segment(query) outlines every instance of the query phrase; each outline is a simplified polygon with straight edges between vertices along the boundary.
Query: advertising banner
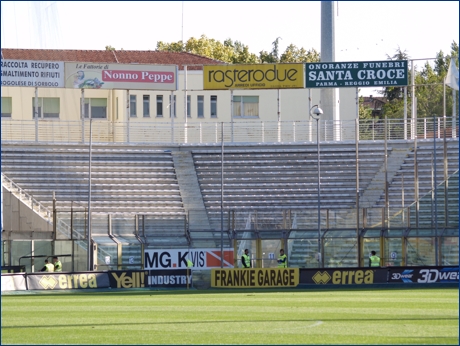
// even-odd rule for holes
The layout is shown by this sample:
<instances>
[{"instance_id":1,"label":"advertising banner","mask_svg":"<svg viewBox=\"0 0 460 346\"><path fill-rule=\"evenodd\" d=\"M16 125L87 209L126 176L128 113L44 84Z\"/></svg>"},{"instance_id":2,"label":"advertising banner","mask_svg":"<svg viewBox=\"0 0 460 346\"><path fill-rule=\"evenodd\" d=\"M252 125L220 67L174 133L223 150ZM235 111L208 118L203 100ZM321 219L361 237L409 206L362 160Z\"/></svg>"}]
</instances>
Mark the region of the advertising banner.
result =
<instances>
[{"instance_id":1,"label":"advertising banner","mask_svg":"<svg viewBox=\"0 0 460 346\"><path fill-rule=\"evenodd\" d=\"M348 87L375 87L398 86L407 86L408 82L408 65L407 60L400 60L394 61L389 60L385 61L353 62L306 63L305 66L306 79L305 88L326 88L331 87L335 88Z\"/></svg>"},{"instance_id":2,"label":"advertising banner","mask_svg":"<svg viewBox=\"0 0 460 346\"><path fill-rule=\"evenodd\" d=\"M190 260L193 264L193 269L208 269L217 267L221 267L221 249L153 249L146 249L144 255L144 269L183 269L187 268L187 260ZM229 249L224 249L224 267L233 268L233 248Z\"/></svg>"},{"instance_id":3,"label":"advertising banner","mask_svg":"<svg viewBox=\"0 0 460 346\"><path fill-rule=\"evenodd\" d=\"M299 283L299 268L255 268L247 269L243 268L239 269L211 269L211 287L230 288L259 288L282 287L296 287Z\"/></svg>"},{"instance_id":4,"label":"advertising banner","mask_svg":"<svg viewBox=\"0 0 460 346\"><path fill-rule=\"evenodd\" d=\"M455 267L417 267L413 268L403 267L393 267L389 268L389 277L388 282L391 283L459 283L459 266Z\"/></svg>"},{"instance_id":5,"label":"advertising banner","mask_svg":"<svg viewBox=\"0 0 460 346\"><path fill-rule=\"evenodd\" d=\"M304 64L253 64L249 65L215 65L203 67L203 86L204 90L252 89L275 89L298 88L304 88Z\"/></svg>"},{"instance_id":6,"label":"advertising banner","mask_svg":"<svg viewBox=\"0 0 460 346\"><path fill-rule=\"evenodd\" d=\"M172 91L177 90L177 65L171 65L111 64L83 62L65 62L65 88L88 89L115 89L148 90L167 90Z\"/></svg>"},{"instance_id":7,"label":"advertising banner","mask_svg":"<svg viewBox=\"0 0 460 346\"><path fill-rule=\"evenodd\" d=\"M148 281L149 271L136 271L128 270L124 271L109 271L109 279L111 288L141 288L148 287Z\"/></svg>"},{"instance_id":8,"label":"advertising banner","mask_svg":"<svg viewBox=\"0 0 460 346\"><path fill-rule=\"evenodd\" d=\"M387 281L388 269L352 268L342 268L340 269L300 269L300 284L332 285L347 285L351 284L358 285L362 284L364 285L378 283L386 283Z\"/></svg>"},{"instance_id":9,"label":"advertising banner","mask_svg":"<svg viewBox=\"0 0 460 346\"><path fill-rule=\"evenodd\" d=\"M183 269L179 270L150 270L148 275L148 283L150 287L178 288L187 288L187 284L190 288L192 284L192 279L191 270Z\"/></svg>"},{"instance_id":10,"label":"advertising banner","mask_svg":"<svg viewBox=\"0 0 460 346\"><path fill-rule=\"evenodd\" d=\"M2 274L1 277L1 291L18 291L27 290L26 283L25 274Z\"/></svg>"},{"instance_id":11,"label":"advertising banner","mask_svg":"<svg viewBox=\"0 0 460 346\"><path fill-rule=\"evenodd\" d=\"M27 282L29 290L55 290L78 289L87 289L106 288L110 287L109 276L107 272L82 272L78 273L67 273L27 274Z\"/></svg>"},{"instance_id":12,"label":"advertising banner","mask_svg":"<svg viewBox=\"0 0 460 346\"><path fill-rule=\"evenodd\" d=\"M64 88L64 62L54 61L42 61L20 60L13 60L1 59L1 76L2 86L21 87L60 88Z\"/></svg>"}]
</instances>

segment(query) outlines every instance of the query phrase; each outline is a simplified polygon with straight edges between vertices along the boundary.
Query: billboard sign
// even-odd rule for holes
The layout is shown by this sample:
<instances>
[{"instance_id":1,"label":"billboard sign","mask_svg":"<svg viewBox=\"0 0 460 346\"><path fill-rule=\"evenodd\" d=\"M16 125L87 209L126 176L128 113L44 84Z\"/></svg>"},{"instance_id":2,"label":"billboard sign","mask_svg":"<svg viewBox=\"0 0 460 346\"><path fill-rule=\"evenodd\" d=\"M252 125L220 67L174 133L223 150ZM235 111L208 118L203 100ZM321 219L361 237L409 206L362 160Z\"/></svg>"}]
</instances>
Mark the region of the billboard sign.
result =
<instances>
[{"instance_id":1,"label":"billboard sign","mask_svg":"<svg viewBox=\"0 0 460 346\"><path fill-rule=\"evenodd\" d=\"M347 269L300 269L300 283L303 284L330 285L361 285L361 284L365 285L377 283L386 283L388 270L384 269L349 268Z\"/></svg>"},{"instance_id":2,"label":"billboard sign","mask_svg":"<svg viewBox=\"0 0 460 346\"><path fill-rule=\"evenodd\" d=\"M87 289L108 288L110 285L108 273L96 272L74 272L70 273L66 273L28 274L27 277L28 290L55 290L78 289Z\"/></svg>"},{"instance_id":3,"label":"billboard sign","mask_svg":"<svg viewBox=\"0 0 460 346\"><path fill-rule=\"evenodd\" d=\"M64 62L56 61L43 61L17 60L1 59L1 77L2 87L29 87L52 88L64 88Z\"/></svg>"},{"instance_id":4,"label":"billboard sign","mask_svg":"<svg viewBox=\"0 0 460 346\"><path fill-rule=\"evenodd\" d=\"M148 281L149 286L152 287L177 288L186 288L192 285L192 277L191 272L186 269L182 269L180 270L149 270Z\"/></svg>"},{"instance_id":5,"label":"billboard sign","mask_svg":"<svg viewBox=\"0 0 460 346\"><path fill-rule=\"evenodd\" d=\"M306 79L305 88L320 88L365 87L377 87L404 86L408 86L408 64L407 60L388 60L386 61L352 62L335 62L305 63L305 69Z\"/></svg>"},{"instance_id":6,"label":"billboard sign","mask_svg":"<svg viewBox=\"0 0 460 346\"><path fill-rule=\"evenodd\" d=\"M221 266L221 249L146 249L144 253L144 269L148 270L157 269L187 269L187 260L190 260L193 264L192 269L207 269ZM233 248L229 249L224 249L224 267L233 268Z\"/></svg>"},{"instance_id":7,"label":"billboard sign","mask_svg":"<svg viewBox=\"0 0 460 346\"><path fill-rule=\"evenodd\" d=\"M88 89L96 89L151 90L167 90L172 91L177 90L177 65L152 65L130 64L113 64L82 62L65 62L65 88Z\"/></svg>"},{"instance_id":8,"label":"billboard sign","mask_svg":"<svg viewBox=\"0 0 460 346\"><path fill-rule=\"evenodd\" d=\"M304 64L261 64L239 65L209 65L203 66L203 86L204 90L218 90L241 89L276 89L299 88L304 88Z\"/></svg>"},{"instance_id":9,"label":"billboard sign","mask_svg":"<svg viewBox=\"0 0 460 346\"><path fill-rule=\"evenodd\" d=\"M18 291L27 290L25 274L2 274L1 277L1 291Z\"/></svg>"},{"instance_id":10,"label":"billboard sign","mask_svg":"<svg viewBox=\"0 0 460 346\"><path fill-rule=\"evenodd\" d=\"M211 269L211 287L228 288L262 288L285 287L296 287L299 283L299 268L244 268L236 269Z\"/></svg>"},{"instance_id":11,"label":"billboard sign","mask_svg":"<svg viewBox=\"0 0 460 346\"><path fill-rule=\"evenodd\" d=\"M459 283L459 266L456 267L445 267L407 268L409 267L401 268L393 267L389 268L389 277L388 282L391 283Z\"/></svg>"}]
</instances>

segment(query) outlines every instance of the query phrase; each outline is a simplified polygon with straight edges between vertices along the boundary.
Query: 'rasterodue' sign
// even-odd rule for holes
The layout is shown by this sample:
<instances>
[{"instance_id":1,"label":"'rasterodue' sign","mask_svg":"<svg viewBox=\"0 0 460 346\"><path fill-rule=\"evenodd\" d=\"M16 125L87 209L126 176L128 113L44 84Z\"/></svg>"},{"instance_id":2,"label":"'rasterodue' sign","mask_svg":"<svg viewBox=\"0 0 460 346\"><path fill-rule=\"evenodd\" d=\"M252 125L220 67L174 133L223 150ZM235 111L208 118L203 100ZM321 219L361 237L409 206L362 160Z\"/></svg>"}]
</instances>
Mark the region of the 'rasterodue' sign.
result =
<instances>
[{"instance_id":1,"label":"'rasterodue' sign","mask_svg":"<svg viewBox=\"0 0 460 346\"><path fill-rule=\"evenodd\" d=\"M261 64L239 65L228 65L222 66L218 65L206 66L203 67L203 82L204 90L250 89L275 89L300 88L304 88L304 81L303 64L298 63L296 64Z\"/></svg>"},{"instance_id":2,"label":"'rasterodue' sign","mask_svg":"<svg viewBox=\"0 0 460 346\"><path fill-rule=\"evenodd\" d=\"M408 83L408 67L407 60L402 60L394 61L389 60L385 61L351 62L305 63L306 83L306 88L324 88L333 87L337 88L346 87L375 87L398 86L406 86Z\"/></svg>"}]
</instances>

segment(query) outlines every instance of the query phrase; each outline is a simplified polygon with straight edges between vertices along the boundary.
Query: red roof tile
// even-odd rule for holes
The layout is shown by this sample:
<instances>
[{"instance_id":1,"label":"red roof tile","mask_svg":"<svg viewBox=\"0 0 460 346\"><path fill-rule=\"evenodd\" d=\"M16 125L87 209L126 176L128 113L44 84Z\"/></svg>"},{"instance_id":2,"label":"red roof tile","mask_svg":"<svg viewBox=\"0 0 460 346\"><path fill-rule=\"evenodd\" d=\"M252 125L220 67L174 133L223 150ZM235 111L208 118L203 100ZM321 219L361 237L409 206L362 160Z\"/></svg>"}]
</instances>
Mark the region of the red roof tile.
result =
<instances>
[{"instance_id":1,"label":"red roof tile","mask_svg":"<svg viewBox=\"0 0 460 346\"><path fill-rule=\"evenodd\" d=\"M147 64L167 64L178 65L179 70L184 70L183 65L220 65L225 63L220 61L185 52L142 51L122 50L116 50L112 51L106 50L59 50L37 49L14 49L2 48L2 59L21 60L37 60L58 61L71 62L75 61L82 62L105 63L113 63L128 64L132 63ZM187 70L201 70L202 66L187 66Z\"/></svg>"}]
</instances>

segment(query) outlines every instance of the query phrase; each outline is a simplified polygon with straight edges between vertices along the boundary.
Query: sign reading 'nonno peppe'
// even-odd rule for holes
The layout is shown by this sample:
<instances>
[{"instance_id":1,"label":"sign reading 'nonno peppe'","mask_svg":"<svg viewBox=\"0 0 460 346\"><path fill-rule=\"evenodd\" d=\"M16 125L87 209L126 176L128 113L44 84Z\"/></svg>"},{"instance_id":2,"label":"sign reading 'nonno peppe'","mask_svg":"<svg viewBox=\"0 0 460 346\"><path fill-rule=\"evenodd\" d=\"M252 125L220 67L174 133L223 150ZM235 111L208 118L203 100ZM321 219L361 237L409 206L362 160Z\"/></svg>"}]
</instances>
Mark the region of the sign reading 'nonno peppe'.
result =
<instances>
[{"instance_id":1,"label":"sign reading 'nonno peppe'","mask_svg":"<svg viewBox=\"0 0 460 346\"><path fill-rule=\"evenodd\" d=\"M346 87L377 87L400 86L407 86L408 82L408 67L407 60L389 60L385 61L351 62L305 63L306 83L306 88L326 88L333 87L337 88Z\"/></svg>"}]
</instances>

